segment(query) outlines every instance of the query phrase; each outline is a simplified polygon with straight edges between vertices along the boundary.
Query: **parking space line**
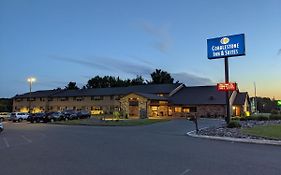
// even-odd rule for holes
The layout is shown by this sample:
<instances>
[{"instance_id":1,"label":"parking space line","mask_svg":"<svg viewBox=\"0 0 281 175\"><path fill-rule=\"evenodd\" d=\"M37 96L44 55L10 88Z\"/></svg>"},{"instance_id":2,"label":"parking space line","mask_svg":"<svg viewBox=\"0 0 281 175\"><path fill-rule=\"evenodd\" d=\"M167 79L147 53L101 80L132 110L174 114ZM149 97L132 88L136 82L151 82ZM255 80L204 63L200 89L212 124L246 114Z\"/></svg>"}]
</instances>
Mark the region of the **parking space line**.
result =
<instances>
[{"instance_id":1,"label":"parking space line","mask_svg":"<svg viewBox=\"0 0 281 175\"><path fill-rule=\"evenodd\" d=\"M4 137L3 136L3 140L7 148L11 147L10 146L10 144L9 144L7 139Z\"/></svg>"},{"instance_id":2,"label":"parking space line","mask_svg":"<svg viewBox=\"0 0 281 175\"><path fill-rule=\"evenodd\" d=\"M26 141L29 143L32 143L32 140L29 139L23 135L21 137Z\"/></svg>"},{"instance_id":3,"label":"parking space line","mask_svg":"<svg viewBox=\"0 0 281 175\"><path fill-rule=\"evenodd\" d=\"M190 173L190 169L186 169L185 171L180 174L180 175L184 175L188 173L189 171Z\"/></svg>"}]
</instances>

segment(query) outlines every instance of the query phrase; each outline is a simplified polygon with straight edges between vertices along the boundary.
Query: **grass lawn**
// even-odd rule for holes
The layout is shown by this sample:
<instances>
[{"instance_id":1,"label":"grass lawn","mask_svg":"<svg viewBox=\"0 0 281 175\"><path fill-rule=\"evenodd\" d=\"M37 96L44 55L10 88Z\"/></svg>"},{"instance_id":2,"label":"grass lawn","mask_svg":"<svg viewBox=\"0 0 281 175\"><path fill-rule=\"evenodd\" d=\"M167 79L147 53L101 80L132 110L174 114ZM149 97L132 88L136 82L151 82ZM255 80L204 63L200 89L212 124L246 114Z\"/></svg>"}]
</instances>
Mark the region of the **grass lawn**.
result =
<instances>
[{"instance_id":1,"label":"grass lawn","mask_svg":"<svg viewBox=\"0 0 281 175\"><path fill-rule=\"evenodd\" d=\"M260 136L273 139L281 139L281 125L270 125L266 126L256 126L252 128L248 128L242 129L242 132L246 134L251 135Z\"/></svg>"},{"instance_id":2,"label":"grass lawn","mask_svg":"<svg viewBox=\"0 0 281 175\"><path fill-rule=\"evenodd\" d=\"M132 126L147 125L155 123L169 121L169 119L130 119L115 121L109 120L105 120L107 121L94 119L90 119L71 120L67 121L60 121L54 122L54 124L71 125L77 125L96 126Z\"/></svg>"}]
</instances>

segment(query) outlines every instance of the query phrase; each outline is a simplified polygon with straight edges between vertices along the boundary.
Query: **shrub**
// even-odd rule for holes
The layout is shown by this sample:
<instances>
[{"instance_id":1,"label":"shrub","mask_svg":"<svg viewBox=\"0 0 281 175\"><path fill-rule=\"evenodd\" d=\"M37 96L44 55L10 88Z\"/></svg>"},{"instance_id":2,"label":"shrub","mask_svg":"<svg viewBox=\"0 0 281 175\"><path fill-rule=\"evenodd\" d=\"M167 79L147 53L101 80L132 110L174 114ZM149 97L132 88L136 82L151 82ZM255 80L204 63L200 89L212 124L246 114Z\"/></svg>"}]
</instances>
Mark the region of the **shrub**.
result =
<instances>
[{"instance_id":1,"label":"shrub","mask_svg":"<svg viewBox=\"0 0 281 175\"><path fill-rule=\"evenodd\" d=\"M271 111L271 113L272 115L279 114L279 111L274 109Z\"/></svg>"},{"instance_id":2,"label":"shrub","mask_svg":"<svg viewBox=\"0 0 281 175\"><path fill-rule=\"evenodd\" d=\"M240 128L241 126L242 125L238 122L240 121L232 120L228 123L227 127L230 128Z\"/></svg>"},{"instance_id":3,"label":"shrub","mask_svg":"<svg viewBox=\"0 0 281 175\"><path fill-rule=\"evenodd\" d=\"M240 121L244 121L248 120L249 117L242 117L241 116Z\"/></svg>"},{"instance_id":4,"label":"shrub","mask_svg":"<svg viewBox=\"0 0 281 175\"><path fill-rule=\"evenodd\" d=\"M272 113L269 117L270 120L281 120L281 115L273 114Z\"/></svg>"},{"instance_id":5,"label":"shrub","mask_svg":"<svg viewBox=\"0 0 281 175\"><path fill-rule=\"evenodd\" d=\"M242 118L238 117L231 117L231 120L240 120Z\"/></svg>"},{"instance_id":6,"label":"shrub","mask_svg":"<svg viewBox=\"0 0 281 175\"><path fill-rule=\"evenodd\" d=\"M263 116L262 115L254 117L257 119L255 120L262 121L269 120L269 117L267 116Z\"/></svg>"}]
</instances>

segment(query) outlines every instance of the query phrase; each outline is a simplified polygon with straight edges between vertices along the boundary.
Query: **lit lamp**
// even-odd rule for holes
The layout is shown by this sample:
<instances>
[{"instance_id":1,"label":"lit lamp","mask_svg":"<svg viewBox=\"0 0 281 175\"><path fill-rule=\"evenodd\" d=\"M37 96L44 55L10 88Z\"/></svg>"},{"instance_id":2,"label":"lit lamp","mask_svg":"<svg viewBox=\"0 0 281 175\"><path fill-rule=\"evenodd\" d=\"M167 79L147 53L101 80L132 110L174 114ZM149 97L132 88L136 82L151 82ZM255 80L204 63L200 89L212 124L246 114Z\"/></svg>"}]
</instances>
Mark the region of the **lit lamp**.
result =
<instances>
[{"instance_id":1,"label":"lit lamp","mask_svg":"<svg viewBox=\"0 0 281 175\"><path fill-rule=\"evenodd\" d=\"M30 111L31 107L31 97L32 83L36 81L36 78L32 77L30 77L26 80L29 82L29 89L30 87L29 91L30 89L29 94L29 113L31 113L31 109Z\"/></svg>"}]
</instances>

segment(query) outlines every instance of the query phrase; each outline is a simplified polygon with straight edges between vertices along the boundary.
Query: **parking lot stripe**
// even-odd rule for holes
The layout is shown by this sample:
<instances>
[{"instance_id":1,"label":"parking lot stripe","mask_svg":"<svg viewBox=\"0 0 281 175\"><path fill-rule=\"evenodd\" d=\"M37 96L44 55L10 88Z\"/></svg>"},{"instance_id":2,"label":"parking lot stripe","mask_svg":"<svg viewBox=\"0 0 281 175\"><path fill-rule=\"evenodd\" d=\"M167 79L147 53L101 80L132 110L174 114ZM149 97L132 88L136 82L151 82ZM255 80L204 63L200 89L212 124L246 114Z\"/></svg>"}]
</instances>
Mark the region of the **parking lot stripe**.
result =
<instances>
[{"instance_id":1,"label":"parking lot stripe","mask_svg":"<svg viewBox=\"0 0 281 175\"><path fill-rule=\"evenodd\" d=\"M10 146L7 139L4 137L3 136L3 140L7 148L11 147Z\"/></svg>"},{"instance_id":2,"label":"parking lot stripe","mask_svg":"<svg viewBox=\"0 0 281 175\"><path fill-rule=\"evenodd\" d=\"M29 143L32 143L32 140L29 139L23 135L21 137L26 141Z\"/></svg>"},{"instance_id":3,"label":"parking lot stripe","mask_svg":"<svg viewBox=\"0 0 281 175\"><path fill-rule=\"evenodd\" d=\"M189 171L190 173L190 169L186 169L185 171L180 174L180 175L184 175L188 173Z\"/></svg>"}]
</instances>

